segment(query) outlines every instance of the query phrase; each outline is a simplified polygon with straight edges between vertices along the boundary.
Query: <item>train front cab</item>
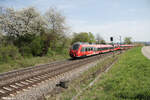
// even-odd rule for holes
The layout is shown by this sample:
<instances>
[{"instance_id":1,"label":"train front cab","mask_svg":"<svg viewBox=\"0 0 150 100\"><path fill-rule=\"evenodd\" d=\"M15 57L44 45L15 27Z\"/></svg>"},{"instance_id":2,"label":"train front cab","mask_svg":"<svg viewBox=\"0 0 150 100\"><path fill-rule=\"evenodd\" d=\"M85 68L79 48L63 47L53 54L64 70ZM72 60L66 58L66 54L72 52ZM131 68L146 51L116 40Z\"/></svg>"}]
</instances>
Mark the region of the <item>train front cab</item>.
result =
<instances>
[{"instance_id":1,"label":"train front cab","mask_svg":"<svg viewBox=\"0 0 150 100\"><path fill-rule=\"evenodd\" d=\"M93 48L89 45L77 44L73 44L71 48L70 49L70 53L69 53L72 58L78 58L88 56L93 54Z\"/></svg>"},{"instance_id":2,"label":"train front cab","mask_svg":"<svg viewBox=\"0 0 150 100\"><path fill-rule=\"evenodd\" d=\"M80 55L80 44L73 44L71 48L70 49L69 55L73 58L79 57Z\"/></svg>"}]
</instances>

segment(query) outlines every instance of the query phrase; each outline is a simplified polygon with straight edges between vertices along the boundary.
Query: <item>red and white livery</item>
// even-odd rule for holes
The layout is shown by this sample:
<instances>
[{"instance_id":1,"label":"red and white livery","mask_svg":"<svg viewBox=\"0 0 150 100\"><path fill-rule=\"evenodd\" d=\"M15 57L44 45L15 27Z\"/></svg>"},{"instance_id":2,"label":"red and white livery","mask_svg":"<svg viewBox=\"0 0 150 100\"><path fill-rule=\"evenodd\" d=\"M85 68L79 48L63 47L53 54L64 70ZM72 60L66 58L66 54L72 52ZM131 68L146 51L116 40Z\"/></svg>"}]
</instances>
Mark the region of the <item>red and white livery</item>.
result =
<instances>
[{"instance_id":1,"label":"red and white livery","mask_svg":"<svg viewBox=\"0 0 150 100\"><path fill-rule=\"evenodd\" d=\"M76 43L74 43L70 49L70 52L69 53L72 58L83 57L93 55L104 53L105 53L118 50L127 49L133 47L133 45L113 45L115 46L109 45L95 44L82 43L78 42Z\"/></svg>"}]
</instances>

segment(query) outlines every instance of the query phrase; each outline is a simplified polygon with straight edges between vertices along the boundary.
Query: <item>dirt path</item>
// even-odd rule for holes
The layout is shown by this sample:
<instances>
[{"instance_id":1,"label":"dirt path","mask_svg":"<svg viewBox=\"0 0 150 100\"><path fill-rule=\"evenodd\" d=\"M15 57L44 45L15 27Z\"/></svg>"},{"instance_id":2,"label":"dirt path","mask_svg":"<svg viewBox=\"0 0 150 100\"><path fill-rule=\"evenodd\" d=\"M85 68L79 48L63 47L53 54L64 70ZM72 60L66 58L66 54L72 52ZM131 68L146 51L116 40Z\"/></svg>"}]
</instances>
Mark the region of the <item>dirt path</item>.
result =
<instances>
[{"instance_id":1,"label":"dirt path","mask_svg":"<svg viewBox=\"0 0 150 100\"><path fill-rule=\"evenodd\" d=\"M150 59L150 46L144 46L142 49L142 51L143 55L149 59Z\"/></svg>"}]
</instances>

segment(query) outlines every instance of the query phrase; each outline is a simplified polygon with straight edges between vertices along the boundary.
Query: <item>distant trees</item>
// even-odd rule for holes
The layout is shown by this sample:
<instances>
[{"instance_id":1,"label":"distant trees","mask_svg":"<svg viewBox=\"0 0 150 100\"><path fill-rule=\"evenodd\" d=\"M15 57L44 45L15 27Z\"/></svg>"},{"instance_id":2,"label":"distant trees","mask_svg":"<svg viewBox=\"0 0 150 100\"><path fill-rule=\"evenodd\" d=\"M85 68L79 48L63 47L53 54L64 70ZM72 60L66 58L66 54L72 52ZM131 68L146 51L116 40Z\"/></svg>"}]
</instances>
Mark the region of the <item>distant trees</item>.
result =
<instances>
[{"instance_id":1,"label":"distant trees","mask_svg":"<svg viewBox=\"0 0 150 100\"><path fill-rule=\"evenodd\" d=\"M125 37L124 42L126 44L132 44L131 38L132 39L131 37Z\"/></svg>"},{"instance_id":2,"label":"distant trees","mask_svg":"<svg viewBox=\"0 0 150 100\"><path fill-rule=\"evenodd\" d=\"M103 38L103 37L100 36L100 34L96 34L96 43L99 44L106 44L106 42Z\"/></svg>"},{"instance_id":3,"label":"distant trees","mask_svg":"<svg viewBox=\"0 0 150 100\"><path fill-rule=\"evenodd\" d=\"M72 43L78 42L82 42L95 43L95 39L94 35L90 32L89 33L85 32L82 32L78 33L74 33L72 41Z\"/></svg>"}]
</instances>

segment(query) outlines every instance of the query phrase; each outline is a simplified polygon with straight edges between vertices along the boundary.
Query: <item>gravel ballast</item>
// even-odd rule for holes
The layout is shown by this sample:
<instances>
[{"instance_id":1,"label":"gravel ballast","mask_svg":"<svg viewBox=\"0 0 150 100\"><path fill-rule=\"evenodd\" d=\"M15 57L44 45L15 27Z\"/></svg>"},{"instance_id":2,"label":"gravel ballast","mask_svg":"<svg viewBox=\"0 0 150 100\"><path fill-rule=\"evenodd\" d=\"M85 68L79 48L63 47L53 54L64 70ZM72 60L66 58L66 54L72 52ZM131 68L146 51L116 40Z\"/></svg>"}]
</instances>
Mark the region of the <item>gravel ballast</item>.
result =
<instances>
[{"instance_id":1,"label":"gravel ballast","mask_svg":"<svg viewBox=\"0 0 150 100\"><path fill-rule=\"evenodd\" d=\"M67 80L69 81L77 77L82 73L90 68L95 66L98 62L101 62L111 56L107 56L107 57L102 58L99 60L83 66L79 68L77 68L73 70L60 75L50 79L42 82L35 86L32 86L27 89L24 90L19 92L14 96L12 96L8 98L3 98L6 100L39 100L39 98L45 96L46 94L51 92L61 80Z\"/></svg>"}]
</instances>

